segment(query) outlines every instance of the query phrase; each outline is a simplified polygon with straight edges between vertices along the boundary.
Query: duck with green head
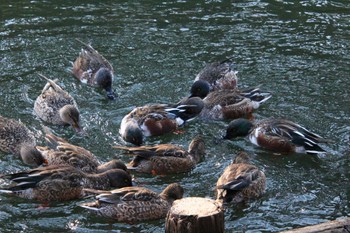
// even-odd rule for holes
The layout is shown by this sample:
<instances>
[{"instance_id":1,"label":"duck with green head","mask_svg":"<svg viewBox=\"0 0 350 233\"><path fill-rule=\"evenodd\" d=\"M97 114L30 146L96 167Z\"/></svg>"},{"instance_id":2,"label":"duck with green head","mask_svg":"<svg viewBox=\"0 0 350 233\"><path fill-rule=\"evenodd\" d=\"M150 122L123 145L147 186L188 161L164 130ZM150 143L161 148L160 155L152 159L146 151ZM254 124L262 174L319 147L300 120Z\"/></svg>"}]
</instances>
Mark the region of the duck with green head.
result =
<instances>
[{"instance_id":1,"label":"duck with green head","mask_svg":"<svg viewBox=\"0 0 350 233\"><path fill-rule=\"evenodd\" d=\"M318 154L323 154L327 152L319 146L318 143L329 141L312 132L300 125L289 120L272 118L266 119L256 122L252 122L246 119L241 118L231 121L228 125L224 139L233 139L237 137L244 137L248 136L248 139L254 144L269 150L282 153L295 153Z\"/></svg>"}]
</instances>

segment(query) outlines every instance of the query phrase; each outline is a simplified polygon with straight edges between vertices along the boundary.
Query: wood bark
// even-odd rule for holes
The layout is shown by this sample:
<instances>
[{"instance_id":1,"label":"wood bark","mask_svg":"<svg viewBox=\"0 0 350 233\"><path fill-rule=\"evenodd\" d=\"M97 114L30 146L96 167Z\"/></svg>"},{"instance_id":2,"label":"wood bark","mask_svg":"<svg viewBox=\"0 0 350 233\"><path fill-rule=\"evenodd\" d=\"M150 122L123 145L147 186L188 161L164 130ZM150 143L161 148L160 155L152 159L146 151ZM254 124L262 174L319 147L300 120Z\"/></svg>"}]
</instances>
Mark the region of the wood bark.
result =
<instances>
[{"instance_id":1,"label":"wood bark","mask_svg":"<svg viewBox=\"0 0 350 233\"><path fill-rule=\"evenodd\" d=\"M207 198L193 197L189 197L177 200L176 200L168 213L166 218L165 231L167 233L224 233L224 211L222 205L218 202Z\"/></svg>"},{"instance_id":2,"label":"wood bark","mask_svg":"<svg viewBox=\"0 0 350 233\"><path fill-rule=\"evenodd\" d=\"M350 233L350 218L342 218L344 219L340 219L323 223L319 224L295 229L281 232L282 233Z\"/></svg>"}]
</instances>

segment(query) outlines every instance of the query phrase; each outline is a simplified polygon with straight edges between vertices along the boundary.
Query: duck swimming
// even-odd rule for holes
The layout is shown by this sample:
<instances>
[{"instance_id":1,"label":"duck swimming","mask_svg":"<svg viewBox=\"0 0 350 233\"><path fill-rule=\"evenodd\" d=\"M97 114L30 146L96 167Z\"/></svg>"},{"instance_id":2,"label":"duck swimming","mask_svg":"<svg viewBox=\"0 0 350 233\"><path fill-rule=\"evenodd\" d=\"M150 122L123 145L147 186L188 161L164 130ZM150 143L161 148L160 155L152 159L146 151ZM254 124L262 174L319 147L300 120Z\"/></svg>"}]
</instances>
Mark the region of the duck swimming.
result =
<instances>
[{"instance_id":1,"label":"duck swimming","mask_svg":"<svg viewBox=\"0 0 350 233\"><path fill-rule=\"evenodd\" d=\"M181 173L189 171L204 157L205 153L205 147L203 139L199 136L196 136L191 142L189 146L188 150L186 150L182 147L171 144L162 144L151 146L129 147L117 146L113 146L113 148L119 149L127 151L130 155L135 156L133 160L127 165L128 169L138 172L151 174L156 175L164 175L168 174Z\"/></svg>"},{"instance_id":2,"label":"duck swimming","mask_svg":"<svg viewBox=\"0 0 350 233\"><path fill-rule=\"evenodd\" d=\"M159 194L146 188L140 187L128 187L107 191L85 190L94 193L100 194L96 198L96 202L84 203L80 205L80 206L94 212L103 217L111 218L119 222L135 223L137 222L149 220L161 219L165 218L171 206L174 201L183 197L184 190L177 182L169 185Z\"/></svg>"},{"instance_id":3,"label":"duck swimming","mask_svg":"<svg viewBox=\"0 0 350 233\"><path fill-rule=\"evenodd\" d=\"M39 73L39 75L43 78L47 80L47 83L40 94L35 101L34 106L34 111L37 116L42 120L51 124L60 125L70 125L79 133L83 132L83 131L80 125L80 114L76 103L73 97L69 93L65 91L52 80L47 78Z\"/></svg>"},{"instance_id":4,"label":"duck swimming","mask_svg":"<svg viewBox=\"0 0 350 233\"><path fill-rule=\"evenodd\" d=\"M261 196L265 191L266 185L266 178L265 174L254 165L250 164L249 160L249 155L244 152L240 152L235 158L231 164L225 169L223 173L218 180L216 186L217 196L217 200L227 203L231 202L236 203L246 201L253 198L257 198Z\"/></svg>"},{"instance_id":5,"label":"duck swimming","mask_svg":"<svg viewBox=\"0 0 350 233\"><path fill-rule=\"evenodd\" d=\"M84 83L86 83L91 86L94 86L102 88L106 91L108 99L114 100L116 96L112 89L112 85L114 74L114 70L111 64L99 53L92 46L85 43L77 39L77 41L83 44L85 48L82 49L79 55L76 59L73 64L72 70L72 74L79 80Z\"/></svg>"},{"instance_id":6,"label":"duck swimming","mask_svg":"<svg viewBox=\"0 0 350 233\"><path fill-rule=\"evenodd\" d=\"M273 151L283 153L295 153L318 154L323 154L327 152L319 146L318 143L323 142L327 142L329 141L298 124L286 119L270 118L255 122L252 122L246 119L241 118L231 121L228 125L224 139L232 139L238 137L243 137L248 136L249 141L255 145Z\"/></svg>"}]
</instances>

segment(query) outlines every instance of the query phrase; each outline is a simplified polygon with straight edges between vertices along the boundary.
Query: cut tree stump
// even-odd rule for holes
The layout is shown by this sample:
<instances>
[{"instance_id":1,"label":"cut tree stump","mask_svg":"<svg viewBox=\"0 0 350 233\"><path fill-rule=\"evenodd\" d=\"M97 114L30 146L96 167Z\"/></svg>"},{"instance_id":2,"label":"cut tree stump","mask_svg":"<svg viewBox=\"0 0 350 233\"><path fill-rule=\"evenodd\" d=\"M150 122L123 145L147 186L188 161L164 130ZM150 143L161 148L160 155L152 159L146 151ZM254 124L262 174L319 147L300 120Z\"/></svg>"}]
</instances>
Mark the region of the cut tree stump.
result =
<instances>
[{"instance_id":1,"label":"cut tree stump","mask_svg":"<svg viewBox=\"0 0 350 233\"><path fill-rule=\"evenodd\" d=\"M187 198L179 199L174 202L166 217L165 232L168 233L224 233L224 209L220 203L210 199L197 197L189 197Z\"/></svg>"},{"instance_id":2,"label":"cut tree stump","mask_svg":"<svg viewBox=\"0 0 350 233\"><path fill-rule=\"evenodd\" d=\"M344 218L336 220L327 222L319 224L295 229L281 232L282 233L350 233L350 218Z\"/></svg>"}]
</instances>

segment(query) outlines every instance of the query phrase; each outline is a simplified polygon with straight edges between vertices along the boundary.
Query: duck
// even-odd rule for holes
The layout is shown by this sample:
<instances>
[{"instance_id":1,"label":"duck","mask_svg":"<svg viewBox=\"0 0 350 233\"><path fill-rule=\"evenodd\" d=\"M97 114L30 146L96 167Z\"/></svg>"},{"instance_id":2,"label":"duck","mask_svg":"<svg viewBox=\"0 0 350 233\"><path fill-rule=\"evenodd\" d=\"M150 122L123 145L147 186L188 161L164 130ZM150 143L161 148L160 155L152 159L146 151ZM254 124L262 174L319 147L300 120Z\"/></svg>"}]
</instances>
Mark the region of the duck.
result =
<instances>
[{"instance_id":1,"label":"duck","mask_svg":"<svg viewBox=\"0 0 350 233\"><path fill-rule=\"evenodd\" d=\"M221 89L234 89L237 87L237 83L238 79L236 75L238 72L233 70L234 63L233 62L230 57L227 59L219 62L215 62L207 64L196 76L194 81L202 80L208 82L210 87L210 91Z\"/></svg>"},{"instance_id":2,"label":"duck","mask_svg":"<svg viewBox=\"0 0 350 233\"><path fill-rule=\"evenodd\" d=\"M13 154L15 157L19 158L26 164L32 166L38 166L43 164L47 164L47 162L39 151L35 148L36 144L36 140L33 132L28 129L26 125L19 121L9 118L0 115L0 150L4 152Z\"/></svg>"},{"instance_id":3,"label":"duck","mask_svg":"<svg viewBox=\"0 0 350 233\"><path fill-rule=\"evenodd\" d=\"M212 91L208 91L210 90L208 82L203 80L199 80L194 82L191 88L191 93L190 97L196 97L203 98L204 105L199 115L199 118L209 120L231 120L243 117L249 119L253 119L253 112L260 107L260 105L273 96L270 92L261 92L259 86L249 89L244 90L232 89L220 89Z\"/></svg>"},{"instance_id":4,"label":"duck","mask_svg":"<svg viewBox=\"0 0 350 233\"><path fill-rule=\"evenodd\" d=\"M114 74L114 70L112 66L107 59L102 56L99 52L95 50L92 46L85 43L78 39L75 39L79 42L84 46L79 55L73 63L73 66L71 71L74 76L83 83L104 89L106 91L108 99L114 100L116 97L115 93L113 92L112 85Z\"/></svg>"},{"instance_id":5,"label":"duck","mask_svg":"<svg viewBox=\"0 0 350 233\"><path fill-rule=\"evenodd\" d=\"M182 109L182 110L177 112L177 116L179 117L186 122L190 121L196 118L201 112L204 106L204 104L203 100L199 97L194 96L190 96L184 98L178 102L174 104L168 104L168 107L171 108Z\"/></svg>"},{"instance_id":6,"label":"duck","mask_svg":"<svg viewBox=\"0 0 350 233\"><path fill-rule=\"evenodd\" d=\"M120 188L128 186L132 186L131 176L123 170L119 169L113 169L97 174L91 174L85 173L80 170L68 165L53 165L36 168L22 172L4 175L0 176L3 179L7 179L14 184L7 188L0 189L0 193L4 193L14 195L22 198L35 200L43 203L67 201L84 197L87 195L83 190L83 188L99 189L104 190L112 188Z\"/></svg>"},{"instance_id":7,"label":"duck","mask_svg":"<svg viewBox=\"0 0 350 233\"><path fill-rule=\"evenodd\" d=\"M249 141L255 145L278 153L288 154L293 153L314 154L314 155L327 153L318 144L322 142L328 142L328 140L323 138L315 133L312 132L300 125L287 119L279 118L268 118L253 122L243 118L232 120L228 125L223 139L232 139L238 137L248 137Z\"/></svg>"},{"instance_id":8,"label":"duck","mask_svg":"<svg viewBox=\"0 0 350 233\"><path fill-rule=\"evenodd\" d=\"M39 118L45 122L56 125L68 125L72 126L75 131L80 134L84 132L83 131L80 125L80 113L77 105L74 99L69 93L65 91L58 85L53 80L49 79L43 75L39 74L40 77L44 78L47 82L40 95L36 99L34 105L34 112Z\"/></svg>"},{"instance_id":9,"label":"duck","mask_svg":"<svg viewBox=\"0 0 350 233\"><path fill-rule=\"evenodd\" d=\"M38 146L36 147L41 153L47 163L46 165L69 165L86 173L102 173L108 170L116 168L121 169L127 172L127 167L122 161L117 159L113 159L108 162L101 164L99 160L93 153L86 149L82 147L74 145L68 142L62 138L55 135L51 133L46 133L45 139L49 146Z\"/></svg>"},{"instance_id":10,"label":"duck","mask_svg":"<svg viewBox=\"0 0 350 233\"><path fill-rule=\"evenodd\" d=\"M175 131L186 122L195 118L203 107L203 101L199 97L194 98L189 98L185 101L183 101L175 106L171 104L150 104L135 108L122 118L119 133L125 141L133 144L139 146L143 143L144 137L159 136Z\"/></svg>"},{"instance_id":11,"label":"duck","mask_svg":"<svg viewBox=\"0 0 350 233\"><path fill-rule=\"evenodd\" d=\"M149 189L142 187L126 187L109 191L104 191L86 190L96 194L97 192L96 201L80 204L80 206L94 212L99 215L106 218L110 218L119 222L124 222L132 224L137 222L160 219L164 219L174 201L183 198L184 190L179 183L173 183L169 185L159 194Z\"/></svg>"},{"instance_id":12,"label":"duck","mask_svg":"<svg viewBox=\"0 0 350 233\"><path fill-rule=\"evenodd\" d=\"M248 154L242 151L238 154L230 165L226 167L224 171L217 181L216 186L216 198L219 202L224 203L239 203L248 201L248 200L261 197L264 193L266 188L266 177L263 171L254 165L250 163L250 158Z\"/></svg>"},{"instance_id":13,"label":"duck","mask_svg":"<svg viewBox=\"0 0 350 233\"><path fill-rule=\"evenodd\" d=\"M142 173L157 175L163 175L181 173L190 171L197 164L202 160L205 154L205 145L204 141L201 136L196 136L191 142L187 151L183 147L172 144L160 144L152 146L129 147L119 146L112 146L114 148L127 151L131 155L135 157L131 162L127 164L127 168L130 170Z\"/></svg>"}]
</instances>

